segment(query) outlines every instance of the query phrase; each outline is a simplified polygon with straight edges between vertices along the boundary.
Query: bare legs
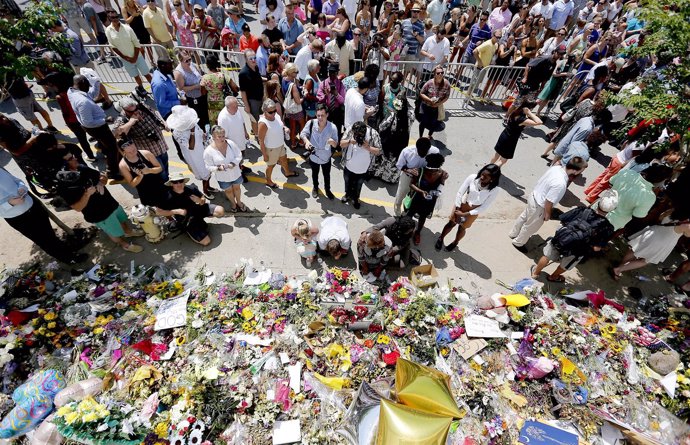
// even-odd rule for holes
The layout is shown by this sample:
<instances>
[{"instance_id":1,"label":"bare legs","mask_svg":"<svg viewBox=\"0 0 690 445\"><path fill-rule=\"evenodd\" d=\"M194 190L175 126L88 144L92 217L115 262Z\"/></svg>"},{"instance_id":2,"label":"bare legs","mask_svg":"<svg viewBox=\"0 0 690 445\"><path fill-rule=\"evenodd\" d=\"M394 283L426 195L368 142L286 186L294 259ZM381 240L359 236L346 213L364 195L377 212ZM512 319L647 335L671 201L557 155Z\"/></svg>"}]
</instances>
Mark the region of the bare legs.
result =
<instances>
[{"instance_id":1,"label":"bare legs","mask_svg":"<svg viewBox=\"0 0 690 445\"><path fill-rule=\"evenodd\" d=\"M281 156L278 161L278 164L281 166L284 176L289 177L293 176L296 174L289 170L288 160L287 156ZM267 166L265 175L266 177L267 185L273 187L275 184L272 179L272 174L275 164Z\"/></svg>"},{"instance_id":2,"label":"bare legs","mask_svg":"<svg viewBox=\"0 0 690 445\"><path fill-rule=\"evenodd\" d=\"M623 258L619 266L615 267L612 270L615 278L619 278L623 272L637 269L643 267L647 264L646 260L636 258L631 248Z\"/></svg>"},{"instance_id":3,"label":"bare legs","mask_svg":"<svg viewBox=\"0 0 690 445\"><path fill-rule=\"evenodd\" d=\"M508 159L504 158L497 153L496 152L489 163L491 163L495 164L500 167L504 165L508 162Z\"/></svg>"}]
</instances>

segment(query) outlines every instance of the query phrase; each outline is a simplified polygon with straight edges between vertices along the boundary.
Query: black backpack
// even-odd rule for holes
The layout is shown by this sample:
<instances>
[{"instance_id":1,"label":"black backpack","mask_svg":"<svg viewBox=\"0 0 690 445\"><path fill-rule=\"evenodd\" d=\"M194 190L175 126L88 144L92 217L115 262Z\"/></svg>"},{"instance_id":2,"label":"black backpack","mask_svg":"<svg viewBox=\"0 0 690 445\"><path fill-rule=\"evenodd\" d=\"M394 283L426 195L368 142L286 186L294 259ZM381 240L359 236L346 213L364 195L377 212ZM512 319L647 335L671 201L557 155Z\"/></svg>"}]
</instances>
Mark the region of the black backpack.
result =
<instances>
[{"instance_id":1,"label":"black backpack","mask_svg":"<svg viewBox=\"0 0 690 445\"><path fill-rule=\"evenodd\" d=\"M587 220L578 219L558 229L551 241L552 245L556 248L561 255L566 256L574 255L579 256L583 255L589 248L589 240L592 234L592 227Z\"/></svg>"}]
</instances>

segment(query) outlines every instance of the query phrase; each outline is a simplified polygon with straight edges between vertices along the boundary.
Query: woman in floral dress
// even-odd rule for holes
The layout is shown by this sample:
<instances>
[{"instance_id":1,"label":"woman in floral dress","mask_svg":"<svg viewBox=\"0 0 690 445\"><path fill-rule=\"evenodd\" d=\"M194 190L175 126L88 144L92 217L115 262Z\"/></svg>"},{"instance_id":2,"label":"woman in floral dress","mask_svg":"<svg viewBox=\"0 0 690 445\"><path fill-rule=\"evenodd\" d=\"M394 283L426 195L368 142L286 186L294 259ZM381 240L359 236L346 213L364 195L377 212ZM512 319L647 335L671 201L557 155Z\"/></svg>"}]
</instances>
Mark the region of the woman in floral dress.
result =
<instances>
[{"instance_id":1,"label":"woman in floral dress","mask_svg":"<svg viewBox=\"0 0 690 445\"><path fill-rule=\"evenodd\" d=\"M207 93L209 118L211 125L215 125L219 114L222 110L224 106L225 100L224 88L226 84L232 93L232 95L236 95L239 89L229 75L225 74L220 71L220 64L216 55L209 55L206 59L206 63L209 73L203 75L200 82L201 86L205 88Z\"/></svg>"},{"instance_id":2,"label":"woman in floral dress","mask_svg":"<svg viewBox=\"0 0 690 445\"><path fill-rule=\"evenodd\" d=\"M171 15L172 20L176 31L177 37L180 43L180 46L187 47L196 47L195 39L191 30L192 18L183 8L182 5L181 0L174 0L173 6L175 7L175 11Z\"/></svg>"}]
</instances>

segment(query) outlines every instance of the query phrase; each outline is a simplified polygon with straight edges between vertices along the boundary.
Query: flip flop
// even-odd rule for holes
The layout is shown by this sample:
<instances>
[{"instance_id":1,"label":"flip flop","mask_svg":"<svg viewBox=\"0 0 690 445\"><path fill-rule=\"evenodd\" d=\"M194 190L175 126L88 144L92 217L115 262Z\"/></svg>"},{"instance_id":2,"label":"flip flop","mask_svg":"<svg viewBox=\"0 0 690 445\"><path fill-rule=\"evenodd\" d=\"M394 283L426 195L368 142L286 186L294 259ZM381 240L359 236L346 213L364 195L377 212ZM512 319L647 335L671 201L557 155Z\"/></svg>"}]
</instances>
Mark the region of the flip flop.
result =
<instances>
[{"instance_id":1,"label":"flip flop","mask_svg":"<svg viewBox=\"0 0 690 445\"><path fill-rule=\"evenodd\" d=\"M270 184L266 183L266 184L269 188L276 189L278 188L278 185L276 183Z\"/></svg>"},{"instance_id":2,"label":"flip flop","mask_svg":"<svg viewBox=\"0 0 690 445\"><path fill-rule=\"evenodd\" d=\"M299 173L295 172L292 173L292 174L284 176L287 178L299 176Z\"/></svg>"},{"instance_id":3,"label":"flip flop","mask_svg":"<svg viewBox=\"0 0 690 445\"><path fill-rule=\"evenodd\" d=\"M557 283L564 283L565 281L565 277L561 276L560 276L556 279L552 279L549 274L549 276L547 276L547 281Z\"/></svg>"},{"instance_id":4,"label":"flip flop","mask_svg":"<svg viewBox=\"0 0 690 445\"><path fill-rule=\"evenodd\" d=\"M243 212L248 212L249 210L247 206L243 204L242 205L242 206L238 208L238 211Z\"/></svg>"},{"instance_id":5,"label":"flip flop","mask_svg":"<svg viewBox=\"0 0 690 445\"><path fill-rule=\"evenodd\" d=\"M534 270L536 267L536 265L532 265L530 268L530 274L532 279L537 279L538 277L539 276L535 277L534 274Z\"/></svg>"}]
</instances>

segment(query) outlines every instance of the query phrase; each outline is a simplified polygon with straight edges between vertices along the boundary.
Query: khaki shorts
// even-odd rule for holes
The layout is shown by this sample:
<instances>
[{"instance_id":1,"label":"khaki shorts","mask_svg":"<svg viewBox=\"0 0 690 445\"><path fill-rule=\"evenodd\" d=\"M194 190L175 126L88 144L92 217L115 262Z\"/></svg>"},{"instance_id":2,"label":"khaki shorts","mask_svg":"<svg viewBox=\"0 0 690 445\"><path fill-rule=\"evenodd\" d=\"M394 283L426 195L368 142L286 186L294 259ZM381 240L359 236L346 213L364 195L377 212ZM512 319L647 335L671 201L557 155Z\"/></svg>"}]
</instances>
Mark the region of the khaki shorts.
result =
<instances>
[{"instance_id":1,"label":"khaki shorts","mask_svg":"<svg viewBox=\"0 0 690 445\"><path fill-rule=\"evenodd\" d=\"M277 164L279 159L287 155L287 153L284 145L276 148L265 148L268 156L268 160L266 162L268 166L273 166Z\"/></svg>"},{"instance_id":2,"label":"khaki shorts","mask_svg":"<svg viewBox=\"0 0 690 445\"><path fill-rule=\"evenodd\" d=\"M38 103L35 98L33 92L25 97L18 99L13 98L12 100L16 107L18 112L26 119L30 121L36 120L35 113L42 111L43 109Z\"/></svg>"},{"instance_id":3,"label":"khaki shorts","mask_svg":"<svg viewBox=\"0 0 690 445\"><path fill-rule=\"evenodd\" d=\"M455 211L468 212L473 209L471 206L464 202L460 207L454 207L449 217L450 221L456 224L460 223L455 215ZM478 215L469 215L462 224L463 228L466 229L470 228L476 219L477 219Z\"/></svg>"},{"instance_id":4,"label":"khaki shorts","mask_svg":"<svg viewBox=\"0 0 690 445\"><path fill-rule=\"evenodd\" d=\"M566 271L571 269L575 267L582 259L574 256L575 255L563 256L563 258L558 251L552 244L550 239L544 247L543 253L549 260L556 263L560 263L560 266Z\"/></svg>"}]
</instances>

